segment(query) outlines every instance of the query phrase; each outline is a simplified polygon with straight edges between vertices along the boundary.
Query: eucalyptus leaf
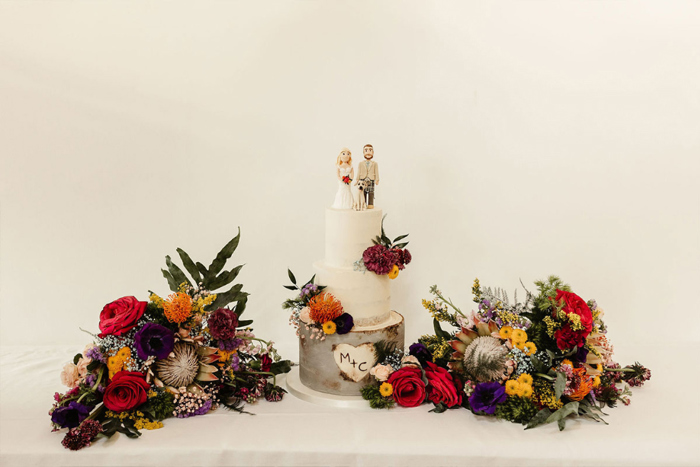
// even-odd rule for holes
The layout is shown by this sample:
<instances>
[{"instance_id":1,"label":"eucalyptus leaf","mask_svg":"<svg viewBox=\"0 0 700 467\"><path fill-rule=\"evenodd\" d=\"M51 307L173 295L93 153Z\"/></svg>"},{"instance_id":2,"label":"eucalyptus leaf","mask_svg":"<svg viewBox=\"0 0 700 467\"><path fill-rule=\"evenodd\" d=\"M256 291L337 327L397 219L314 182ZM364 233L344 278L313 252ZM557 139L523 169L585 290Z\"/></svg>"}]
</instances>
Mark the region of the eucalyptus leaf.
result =
<instances>
[{"instance_id":1,"label":"eucalyptus leaf","mask_svg":"<svg viewBox=\"0 0 700 467\"><path fill-rule=\"evenodd\" d=\"M555 399L560 399L566 387L567 377L565 373L561 372L557 372L554 386L555 394Z\"/></svg>"},{"instance_id":2,"label":"eucalyptus leaf","mask_svg":"<svg viewBox=\"0 0 700 467\"><path fill-rule=\"evenodd\" d=\"M175 248L185 268L196 282L198 284L202 282L202 278L199 270L196 265L190 257L185 251L180 248Z\"/></svg>"},{"instance_id":3,"label":"eucalyptus leaf","mask_svg":"<svg viewBox=\"0 0 700 467\"><path fill-rule=\"evenodd\" d=\"M215 277L223 268L226 262L232 255L235 251L239 243L240 237L240 226L238 229L238 234L230 241L225 245L212 262L208 269L209 277L210 279Z\"/></svg>"},{"instance_id":4,"label":"eucalyptus leaf","mask_svg":"<svg viewBox=\"0 0 700 467\"><path fill-rule=\"evenodd\" d=\"M558 425L560 431L563 431L565 428L566 423L565 419L562 418L557 421Z\"/></svg>"},{"instance_id":5,"label":"eucalyptus leaf","mask_svg":"<svg viewBox=\"0 0 700 467\"><path fill-rule=\"evenodd\" d=\"M555 421L559 421L564 419L568 416L572 414L578 414L578 410L579 404L576 400L568 403L548 417L545 423L551 423Z\"/></svg>"},{"instance_id":6,"label":"eucalyptus leaf","mask_svg":"<svg viewBox=\"0 0 700 467\"><path fill-rule=\"evenodd\" d=\"M545 423L547 419L551 416L552 412L548 408L544 408L537 413L528 423L525 429L529 429L534 428Z\"/></svg>"}]
</instances>

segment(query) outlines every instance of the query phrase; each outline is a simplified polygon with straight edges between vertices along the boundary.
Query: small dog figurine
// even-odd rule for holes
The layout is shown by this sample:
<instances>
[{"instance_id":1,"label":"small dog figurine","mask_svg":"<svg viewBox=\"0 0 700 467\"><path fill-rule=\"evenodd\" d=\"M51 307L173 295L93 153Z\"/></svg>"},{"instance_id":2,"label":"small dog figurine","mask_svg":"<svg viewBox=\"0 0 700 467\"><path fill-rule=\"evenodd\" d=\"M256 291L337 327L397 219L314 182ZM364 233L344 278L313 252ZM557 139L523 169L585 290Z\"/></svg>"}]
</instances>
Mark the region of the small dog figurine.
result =
<instances>
[{"instance_id":1,"label":"small dog figurine","mask_svg":"<svg viewBox=\"0 0 700 467\"><path fill-rule=\"evenodd\" d=\"M353 209L357 211L363 211L367 209L366 204L364 192L368 185L367 181L361 179L358 180L353 193L354 200Z\"/></svg>"}]
</instances>

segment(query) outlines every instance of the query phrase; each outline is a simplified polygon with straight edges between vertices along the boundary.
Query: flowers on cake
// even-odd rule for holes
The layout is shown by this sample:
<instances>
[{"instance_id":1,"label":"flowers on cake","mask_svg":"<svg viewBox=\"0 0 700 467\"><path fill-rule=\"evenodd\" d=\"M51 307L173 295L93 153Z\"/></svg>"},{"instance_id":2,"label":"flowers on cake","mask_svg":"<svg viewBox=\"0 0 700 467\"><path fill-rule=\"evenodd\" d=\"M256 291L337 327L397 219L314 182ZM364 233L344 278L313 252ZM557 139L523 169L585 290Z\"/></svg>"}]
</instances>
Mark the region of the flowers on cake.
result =
<instances>
[{"instance_id":1,"label":"flowers on cake","mask_svg":"<svg viewBox=\"0 0 700 467\"><path fill-rule=\"evenodd\" d=\"M168 256L163 274L173 293L165 300L152 292L148 301L141 301L131 295L106 304L100 315L99 327L101 332L61 372L60 379L70 389L63 394L55 393L53 406L49 412L54 430L68 429L62 444L68 449L75 450L88 446L98 437L108 437L117 432L136 438L143 429L157 429L163 426L162 420L171 417L184 418L208 413L220 406L241 412L244 402L252 403L261 398L271 401L281 400L285 390L275 385L275 375L289 371L291 362L281 360L272 343L255 337L250 328L251 320L240 320L248 301L240 283L219 293L214 293L234 281L241 267L223 270L238 244L240 233L221 250L208 268L193 260L179 248L178 253L191 279Z\"/></svg>"},{"instance_id":2,"label":"flowers on cake","mask_svg":"<svg viewBox=\"0 0 700 467\"><path fill-rule=\"evenodd\" d=\"M386 236L383 224L384 218L382 220L381 234L372 240L374 245L367 248L363 253L361 263L364 268L379 275L388 275L389 279L394 279L399 276L399 271L405 269L405 266L411 262L412 257L409 251L405 248L409 242L397 243L406 238L408 234L397 237L392 241Z\"/></svg>"},{"instance_id":3,"label":"flowers on cake","mask_svg":"<svg viewBox=\"0 0 700 467\"><path fill-rule=\"evenodd\" d=\"M283 304L283 309L291 309L290 323L295 327L298 337L300 327L303 326L309 330L311 339L325 340L326 336L336 334L342 335L351 331L354 325L354 321L351 315L344 312L341 302L333 294L323 291L326 287L315 284L315 275L301 287L296 284L296 276L288 269L288 275L292 285L283 286L290 290L299 290L299 295L295 298L286 300Z\"/></svg>"},{"instance_id":4,"label":"flowers on cake","mask_svg":"<svg viewBox=\"0 0 700 467\"><path fill-rule=\"evenodd\" d=\"M435 286L431 287L432 300L423 300L424 306L432 316L435 333L422 336L417 343L411 345L407 354L397 349L387 354L379 347L378 354L384 357L370 370L371 380L361 392L372 408L386 408L396 405L413 407L424 402L433 403L435 413L462 406L477 415L493 416L532 428L542 424L555 422L564 430L566 417L577 416L603 422L601 408L614 406L619 402L629 405L631 393L630 387L642 385L651 378L651 371L638 363L623 367L613 360L612 346L607 338L607 328L602 320L603 312L594 300L586 302L558 278L552 275L545 281L536 281L537 294L526 292L525 302L511 302L503 289L482 288L477 278L472 289L479 310L464 313ZM450 332L442 329L442 322L455 328ZM385 384L393 386L390 394Z\"/></svg>"}]
</instances>

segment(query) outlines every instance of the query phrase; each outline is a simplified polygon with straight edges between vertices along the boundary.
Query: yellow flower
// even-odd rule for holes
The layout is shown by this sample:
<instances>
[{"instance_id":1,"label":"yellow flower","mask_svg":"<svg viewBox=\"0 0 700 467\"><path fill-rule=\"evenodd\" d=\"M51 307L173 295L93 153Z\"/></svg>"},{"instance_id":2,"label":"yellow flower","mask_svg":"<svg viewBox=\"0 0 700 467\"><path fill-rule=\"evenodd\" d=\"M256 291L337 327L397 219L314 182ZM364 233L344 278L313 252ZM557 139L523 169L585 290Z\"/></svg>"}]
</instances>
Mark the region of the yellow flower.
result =
<instances>
[{"instance_id":1,"label":"yellow flower","mask_svg":"<svg viewBox=\"0 0 700 467\"><path fill-rule=\"evenodd\" d=\"M511 338L512 342L517 345L518 343L522 343L524 344L527 340L527 333L524 331L520 329L515 329L512 331Z\"/></svg>"},{"instance_id":2,"label":"yellow flower","mask_svg":"<svg viewBox=\"0 0 700 467\"><path fill-rule=\"evenodd\" d=\"M522 350L528 355L532 355L536 353L537 351L536 345L532 342L526 342L524 345L524 349L520 349Z\"/></svg>"},{"instance_id":3,"label":"yellow flower","mask_svg":"<svg viewBox=\"0 0 700 467\"><path fill-rule=\"evenodd\" d=\"M520 389L521 389L522 394L518 394L524 397L528 398L532 397L533 393L533 389L531 385L527 384L522 384Z\"/></svg>"},{"instance_id":4,"label":"yellow flower","mask_svg":"<svg viewBox=\"0 0 700 467\"><path fill-rule=\"evenodd\" d=\"M514 329L510 326L504 326L499 330L499 334L502 339L507 339L511 337L513 330Z\"/></svg>"},{"instance_id":5,"label":"yellow flower","mask_svg":"<svg viewBox=\"0 0 700 467\"><path fill-rule=\"evenodd\" d=\"M130 348L125 346L126 347L123 347L118 351L117 356L121 358L123 360L125 360L131 357L131 350Z\"/></svg>"},{"instance_id":6,"label":"yellow flower","mask_svg":"<svg viewBox=\"0 0 700 467\"><path fill-rule=\"evenodd\" d=\"M336 324L332 321L328 321L324 323L323 322L322 329L323 327L323 332L328 335L334 334L336 331Z\"/></svg>"},{"instance_id":7,"label":"yellow flower","mask_svg":"<svg viewBox=\"0 0 700 467\"><path fill-rule=\"evenodd\" d=\"M399 276L399 267L396 265L395 264L390 272L389 271L388 277L393 280L394 279Z\"/></svg>"},{"instance_id":8,"label":"yellow flower","mask_svg":"<svg viewBox=\"0 0 700 467\"><path fill-rule=\"evenodd\" d=\"M521 385L518 381L514 380L507 380L505 384L506 395L516 395Z\"/></svg>"},{"instance_id":9,"label":"yellow flower","mask_svg":"<svg viewBox=\"0 0 700 467\"><path fill-rule=\"evenodd\" d=\"M572 367L573 369L573 364L570 359L565 359L560 363L563 365L568 365Z\"/></svg>"},{"instance_id":10,"label":"yellow flower","mask_svg":"<svg viewBox=\"0 0 700 467\"><path fill-rule=\"evenodd\" d=\"M385 397L390 397L393 393L393 387L390 383L386 382L382 383L382 384L379 389L381 395Z\"/></svg>"},{"instance_id":11,"label":"yellow flower","mask_svg":"<svg viewBox=\"0 0 700 467\"><path fill-rule=\"evenodd\" d=\"M602 364L598 364L596 367L597 371L602 372L603 372L603 366Z\"/></svg>"},{"instance_id":12,"label":"yellow flower","mask_svg":"<svg viewBox=\"0 0 700 467\"><path fill-rule=\"evenodd\" d=\"M532 385L533 381L533 379L531 375L526 373L522 373L518 378L518 382L519 382L526 385Z\"/></svg>"},{"instance_id":13,"label":"yellow flower","mask_svg":"<svg viewBox=\"0 0 700 467\"><path fill-rule=\"evenodd\" d=\"M122 370L124 365L124 361L121 357L117 356L119 355L109 356L107 361L108 373L110 380L116 375L116 373Z\"/></svg>"},{"instance_id":14,"label":"yellow flower","mask_svg":"<svg viewBox=\"0 0 700 467\"><path fill-rule=\"evenodd\" d=\"M531 386L522 384L518 384L518 386L514 394L521 397L525 397L525 394L528 387L530 388L530 394L532 393L532 389Z\"/></svg>"},{"instance_id":15,"label":"yellow flower","mask_svg":"<svg viewBox=\"0 0 700 467\"><path fill-rule=\"evenodd\" d=\"M598 387L600 385L601 381L600 377L598 376L596 376L593 380L593 387Z\"/></svg>"}]
</instances>

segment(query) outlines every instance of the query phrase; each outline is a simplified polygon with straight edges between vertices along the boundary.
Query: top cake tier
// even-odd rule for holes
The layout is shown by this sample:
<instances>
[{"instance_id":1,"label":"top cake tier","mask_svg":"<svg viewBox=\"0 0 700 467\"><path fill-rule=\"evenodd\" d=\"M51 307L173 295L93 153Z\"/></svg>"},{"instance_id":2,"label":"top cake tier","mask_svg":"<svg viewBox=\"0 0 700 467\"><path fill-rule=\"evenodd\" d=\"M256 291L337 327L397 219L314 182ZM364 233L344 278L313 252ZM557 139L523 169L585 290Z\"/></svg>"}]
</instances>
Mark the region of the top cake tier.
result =
<instances>
[{"instance_id":1,"label":"top cake tier","mask_svg":"<svg viewBox=\"0 0 700 467\"><path fill-rule=\"evenodd\" d=\"M326 208L325 257L324 261L326 265L338 268L352 268L354 263L362 258L363 251L372 245L372 239L381 234L382 210L376 209L361 211Z\"/></svg>"}]
</instances>

